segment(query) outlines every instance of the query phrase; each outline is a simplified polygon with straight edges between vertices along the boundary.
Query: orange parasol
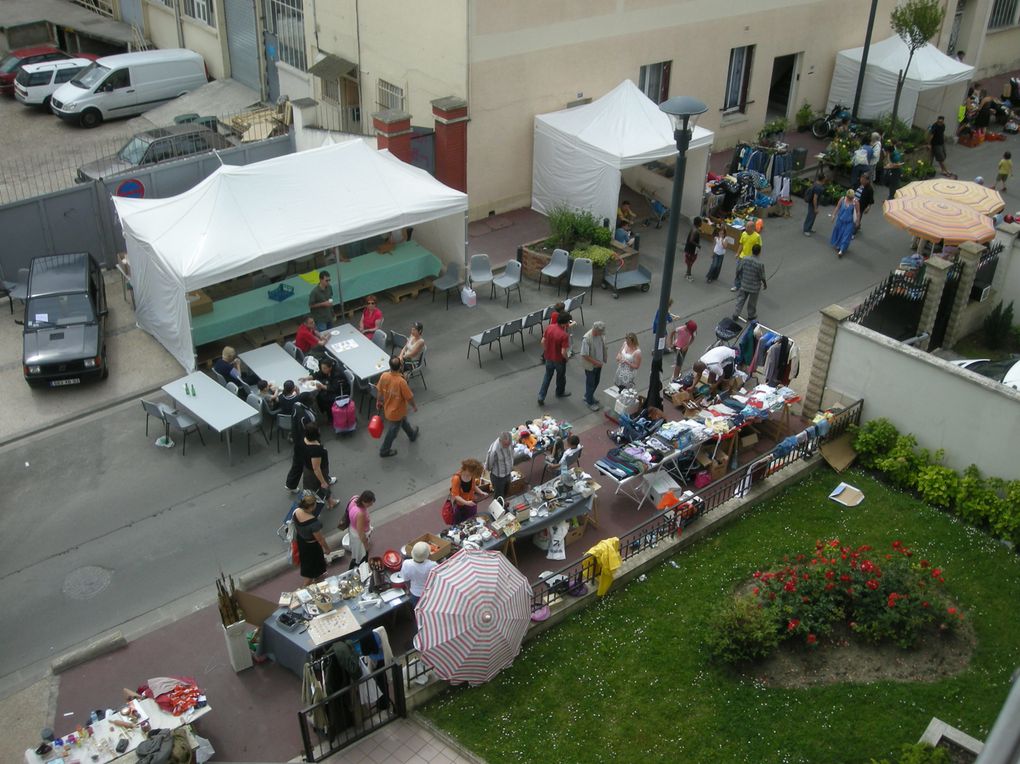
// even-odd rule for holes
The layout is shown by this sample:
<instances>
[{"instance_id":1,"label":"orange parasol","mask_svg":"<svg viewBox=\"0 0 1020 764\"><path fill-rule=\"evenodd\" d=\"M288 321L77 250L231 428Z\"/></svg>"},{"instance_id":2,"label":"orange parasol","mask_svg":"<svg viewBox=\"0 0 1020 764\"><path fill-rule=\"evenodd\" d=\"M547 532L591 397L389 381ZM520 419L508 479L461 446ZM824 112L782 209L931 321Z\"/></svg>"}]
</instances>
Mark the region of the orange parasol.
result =
<instances>
[{"instance_id":1,"label":"orange parasol","mask_svg":"<svg viewBox=\"0 0 1020 764\"><path fill-rule=\"evenodd\" d=\"M919 196L911 199L895 199L884 202L883 213L886 219L893 224L924 240L935 242L943 241L947 244L959 244L966 241L984 243L994 238L995 232L992 219L961 204L932 197Z\"/></svg>"},{"instance_id":2,"label":"orange parasol","mask_svg":"<svg viewBox=\"0 0 1020 764\"><path fill-rule=\"evenodd\" d=\"M1005 203L998 191L983 186L978 183L941 178L911 182L899 189L896 194L896 199L908 199L920 197L934 197L960 204L986 215L994 215L1005 209Z\"/></svg>"}]
</instances>

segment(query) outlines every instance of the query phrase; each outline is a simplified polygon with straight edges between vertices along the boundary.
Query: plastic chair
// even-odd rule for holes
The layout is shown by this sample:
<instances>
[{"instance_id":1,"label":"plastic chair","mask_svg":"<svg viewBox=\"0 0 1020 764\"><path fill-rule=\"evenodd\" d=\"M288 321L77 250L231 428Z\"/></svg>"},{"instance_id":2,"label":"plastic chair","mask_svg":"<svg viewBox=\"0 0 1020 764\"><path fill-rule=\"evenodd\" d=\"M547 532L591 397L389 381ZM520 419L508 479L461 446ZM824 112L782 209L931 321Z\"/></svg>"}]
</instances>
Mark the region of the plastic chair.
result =
<instances>
[{"instance_id":1,"label":"plastic chair","mask_svg":"<svg viewBox=\"0 0 1020 764\"><path fill-rule=\"evenodd\" d=\"M470 257L469 268L469 280L473 289L480 284L492 283L493 277L490 260L488 254L477 254Z\"/></svg>"},{"instance_id":2,"label":"plastic chair","mask_svg":"<svg viewBox=\"0 0 1020 764\"><path fill-rule=\"evenodd\" d=\"M572 288L582 288L591 291L593 286L593 267L592 260L588 258L575 258L568 285Z\"/></svg>"},{"instance_id":3,"label":"plastic chair","mask_svg":"<svg viewBox=\"0 0 1020 764\"><path fill-rule=\"evenodd\" d=\"M23 303L27 300L27 285L29 273L29 269L23 268L18 270L18 280L13 282L7 281L0 282L0 297L8 297L11 315L13 315L13 300L16 299Z\"/></svg>"},{"instance_id":4,"label":"plastic chair","mask_svg":"<svg viewBox=\"0 0 1020 764\"><path fill-rule=\"evenodd\" d=\"M146 423L145 436L149 437L149 419L152 417L156 418L164 424L165 435L168 437L168 425L166 421L166 414L175 411L165 404L142 399L141 403L146 415Z\"/></svg>"},{"instance_id":5,"label":"plastic chair","mask_svg":"<svg viewBox=\"0 0 1020 764\"><path fill-rule=\"evenodd\" d=\"M548 265L541 270L539 275L538 292L541 288L541 283L542 276L546 276L548 282L555 278L557 281L557 294L559 293L561 284L562 277L568 272L570 266L569 261L569 254L566 250L560 249L554 249L552 257Z\"/></svg>"},{"instance_id":6,"label":"plastic chair","mask_svg":"<svg viewBox=\"0 0 1020 764\"><path fill-rule=\"evenodd\" d=\"M239 387L234 381L230 381L225 384L226 389L230 392L236 396L239 392Z\"/></svg>"},{"instance_id":7,"label":"plastic chair","mask_svg":"<svg viewBox=\"0 0 1020 764\"><path fill-rule=\"evenodd\" d=\"M274 421L276 432L276 440L278 453L280 453L280 439L281 433L285 432L290 433L293 426L293 414L276 413Z\"/></svg>"},{"instance_id":8,"label":"plastic chair","mask_svg":"<svg viewBox=\"0 0 1020 764\"><path fill-rule=\"evenodd\" d=\"M437 289L445 292L446 300L446 309L449 309L450 292L463 284L460 264L455 263L451 263L445 272L432 282L432 302L434 302Z\"/></svg>"},{"instance_id":9,"label":"plastic chair","mask_svg":"<svg viewBox=\"0 0 1020 764\"><path fill-rule=\"evenodd\" d=\"M544 310L541 309L528 314L524 319L522 330L527 329L529 333L533 335L534 327L542 327Z\"/></svg>"},{"instance_id":10,"label":"plastic chair","mask_svg":"<svg viewBox=\"0 0 1020 764\"><path fill-rule=\"evenodd\" d=\"M581 318L582 325L584 325L583 303L586 293L582 292L574 297L568 298L565 302L565 311L572 315L579 310Z\"/></svg>"},{"instance_id":11,"label":"plastic chair","mask_svg":"<svg viewBox=\"0 0 1020 764\"><path fill-rule=\"evenodd\" d=\"M198 422L189 416L175 411L168 411L165 415L165 420L169 433L169 428L173 427L180 431L183 437L182 448L182 457L186 452L187 434L194 432L198 434L203 445L205 444Z\"/></svg>"},{"instance_id":12,"label":"plastic chair","mask_svg":"<svg viewBox=\"0 0 1020 764\"><path fill-rule=\"evenodd\" d=\"M388 340L387 333L380 329L375 329L371 340L376 346L385 351L388 351Z\"/></svg>"},{"instance_id":13,"label":"plastic chair","mask_svg":"<svg viewBox=\"0 0 1020 764\"><path fill-rule=\"evenodd\" d=\"M214 369L210 368L209 371L213 379L217 381L220 385L225 387L227 383L224 377L218 372Z\"/></svg>"},{"instance_id":14,"label":"plastic chair","mask_svg":"<svg viewBox=\"0 0 1020 764\"><path fill-rule=\"evenodd\" d=\"M547 470L552 469L559 470L563 462L563 456L559 460L553 461L549 461L543 460L543 466L539 484L546 483L546 478ZM568 468L578 465L584 448L582 444L578 448L577 452L571 456L567 463Z\"/></svg>"},{"instance_id":15,"label":"plastic chair","mask_svg":"<svg viewBox=\"0 0 1020 764\"><path fill-rule=\"evenodd\" d=\"M251 454L251 435L256 431L262 434L268 446L270 443L269 439L263 428L263 399L257 395L249 394L246 399L247 404L255 409L259 412L236 425L234 429L247 435L247 450L249 457Z\"/></svg>"},{"instance_id":16,"label":"plastic chair","mask_svg":"<svg viewBox=\"0 0 1020 764\"><path fill-rule=\"evenodd\" d=\"M472 336L469 340L469 346L466 358L470 359L470 350L474 348L478 354L479 365L481 368L480 346L485 345L491 349L491 344L498 343L501 361L503 358L502 348L500 339L502 335L503 325L490 328L481 333Z\"/></svg>"},{"instance_id":17,"label":"plastic chair","mask_svg":"<svg viewBox=\"0 0 1020 764\"><path fill-rule=\"evenodd\" d=\"M397 332L391 332L389 336L390 340L389 345L391 349L394 353L398 353L402 348L406 346L408 339L406 336Z\"/></svg>"},{"instance_id":18,"label":"plastic chair","mask_svg":"<svg viewBox=\"0 0 1020 764\"><path fill-rule=\"evenodd\" d=\"M293 341L286 341L284 344L284 349L299 363L304 363L304 353L295 345Z\"/></svg>"},{"instance_id":19,"label":"plastic chair","mask_svg":"<svg viewBox=\"0 0 1020 764\"><path fill-rule=\"evenodd\" d=\"M510 293L512 289L517 289L519 300L523 301L520 288L521 282L521 263L515 260L511 260L506 265L503 273L493 279L491 293L494 298L496 288L501 288L505 290L506 298L506 307L509 308Z\"/></svg>"},{"instance_id":20,"label":"plastic chair","mask_svg":"<svg viewBox=\"0 0 1020 764\"><path fill-rule=\"evenodd\" d=\"M513 320L504 324L501 330L501 338L507 338L513 343L513 336L519 334L522 342L522 350L524 350L524 341L523 326L524 318L522 317Z\"/></svg>"},{"instance_id":21,"label":"plastic chair","mask_svg":"<svg viewBox=\"0 0 1020 764\"><path fill-rule=\"evenodd\" d=\"M424 368L427 363L426 358L427 350L427 346L423 346L422 350L417 359L410 362L411 366L405 373L405 378L409 383L412 378L416 376L422 380L424 388L427 389L427 384L424 377Z\"/></svg>"}]
</instances>

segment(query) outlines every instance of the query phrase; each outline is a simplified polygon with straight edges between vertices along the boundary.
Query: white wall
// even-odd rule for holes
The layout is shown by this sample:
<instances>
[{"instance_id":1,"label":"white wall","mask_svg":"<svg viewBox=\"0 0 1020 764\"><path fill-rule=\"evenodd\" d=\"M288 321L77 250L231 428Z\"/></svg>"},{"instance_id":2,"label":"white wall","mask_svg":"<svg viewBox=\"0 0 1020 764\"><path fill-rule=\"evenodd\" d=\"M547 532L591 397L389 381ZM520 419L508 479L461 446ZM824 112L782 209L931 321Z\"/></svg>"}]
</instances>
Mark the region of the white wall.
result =
<instances>
[{"instance_id":1,"label":"white wall","mask_svg":"<svg viewBox=\"0 0 1020 764\"><path fill-rule=\"evenodd\" d=\"M1007 479L1020 478L1020 462L1016 448L1020 426L1020 392L961 369L928 353L911 348L858 325L843 321L838 328L827 379L827 393L836 392L848 399L863 398L865 419L887 418L902 432L914 434L920 446L929 450L946 449L944 464L961 471L972 463L977 464L983 473Z\"/></svg>"}]
</instances>

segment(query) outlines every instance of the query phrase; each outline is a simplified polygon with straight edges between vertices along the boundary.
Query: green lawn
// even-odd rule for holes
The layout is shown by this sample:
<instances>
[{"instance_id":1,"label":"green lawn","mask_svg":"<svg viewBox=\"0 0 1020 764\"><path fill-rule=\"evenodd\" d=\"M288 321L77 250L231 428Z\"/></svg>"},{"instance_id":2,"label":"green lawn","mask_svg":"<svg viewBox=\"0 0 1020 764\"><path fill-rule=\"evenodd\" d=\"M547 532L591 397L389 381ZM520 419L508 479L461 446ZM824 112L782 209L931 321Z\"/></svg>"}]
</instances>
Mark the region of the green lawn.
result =
<instances>
[{"instance_id":1,"label":"green lawn","mask_svg":"<svg viewBox=\"0 0 1020 764\"><path fill-rule=\"evenodd\" d=\"M826 498L840 478L824 467L793 488L674 558L679 567L667 564L528 644L512 667L481 688L454 688L423 709L423 714L489 762L860 762L896 754L902 742L915 742L933 715L981 739L987 734L1006 695L1010 674L1020 663L1020 558L971 528L858 472L845 473L843 479L865 491L864 504L849 510ZM954 678L931 683L843 684L803 689L775 689L735 678L730 672L707 662L702 636L708 611L755 571L789 554L811 551L816 539L831 537L884 549L896 538L944 569L948 593L961 604L979 639L969 670Z\"/></svg>"}]
</instances>

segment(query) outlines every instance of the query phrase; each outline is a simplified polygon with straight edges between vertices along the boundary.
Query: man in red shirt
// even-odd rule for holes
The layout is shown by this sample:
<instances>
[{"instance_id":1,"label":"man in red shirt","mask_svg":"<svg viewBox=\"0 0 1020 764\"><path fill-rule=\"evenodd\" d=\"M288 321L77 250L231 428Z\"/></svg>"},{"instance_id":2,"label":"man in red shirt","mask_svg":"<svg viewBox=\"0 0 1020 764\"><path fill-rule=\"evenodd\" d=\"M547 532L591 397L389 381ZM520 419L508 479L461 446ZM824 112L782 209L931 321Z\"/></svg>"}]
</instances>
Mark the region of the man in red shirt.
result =
<instances>
[{"instance_id":1,"label":"man in red shirt","mask_svg":"<svg viewBox=\"0 0 1020 764\"><path fill-rule=\"evenodd\" d=\"M556 322L547 327L543 335L543 356L545 364L545 371L543 381L538 394L538 405L544 405L547 392L554 373L556 377L555 395L559 398L569 397L571 393L565 390L566 379L565 375L569 349L570 339L567 329L571 321L571 315L566 312L561 312L557 315Z\"/></svg>"},{"instance_id":2,"label":"man in red shirt","mask_svg":"<svg viewBox=\"0 0 1020 764\"><path fill-rule=\"evenodd\" d=\"M303 353L308 354L314 349L321 348L325 345L326 339L316 330L315 321L312 316L307 316L299 327L294 342L295 346L299 348Z\"/></svg>"}]
</instances>

